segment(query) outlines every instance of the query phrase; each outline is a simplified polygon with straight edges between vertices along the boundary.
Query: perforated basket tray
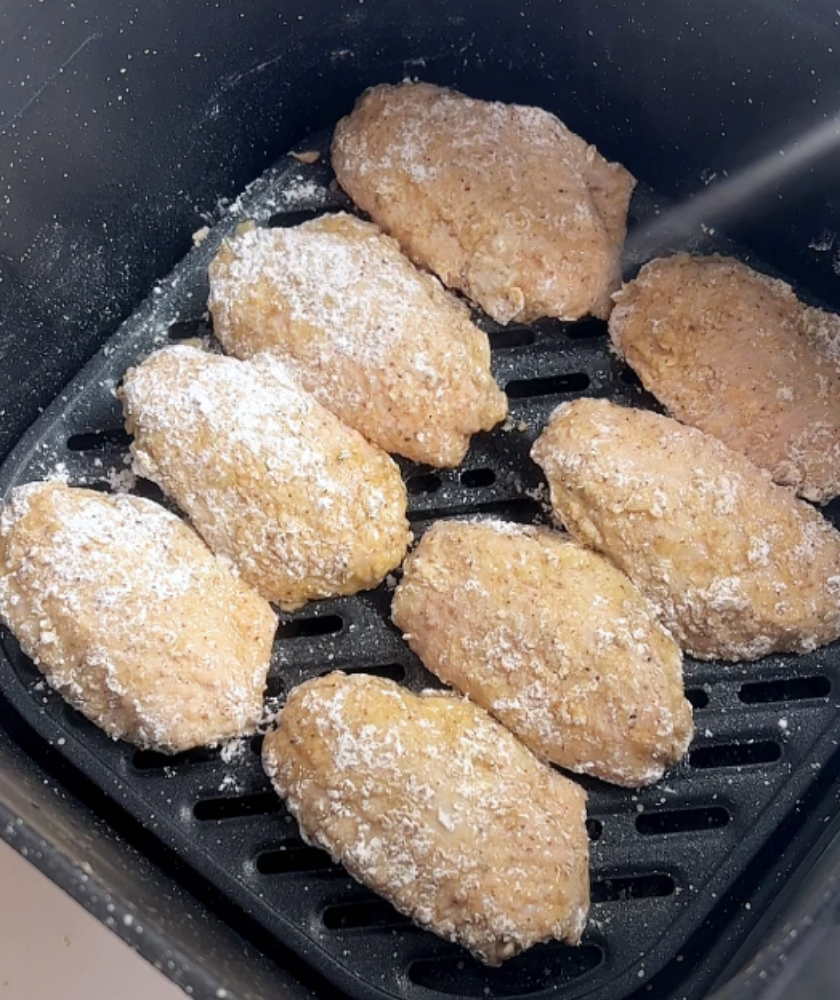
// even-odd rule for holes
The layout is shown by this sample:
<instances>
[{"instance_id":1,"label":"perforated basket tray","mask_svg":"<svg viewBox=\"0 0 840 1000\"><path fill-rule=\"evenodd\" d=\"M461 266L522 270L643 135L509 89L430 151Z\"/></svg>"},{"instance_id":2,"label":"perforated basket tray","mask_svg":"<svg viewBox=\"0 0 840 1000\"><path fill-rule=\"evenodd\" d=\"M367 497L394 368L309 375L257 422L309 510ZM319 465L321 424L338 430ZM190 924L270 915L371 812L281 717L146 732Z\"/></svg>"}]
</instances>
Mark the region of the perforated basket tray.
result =
<instances>
[{"instance_id":1,"label":"perforated basket tray","mask_svg":"<svg viewBox=\"0 0 840 1000\"><path fill-rule=\"evenodd\" d=\"M599 998L702 996L715 972L706 961L712 941L738 943L777 888L765 877L793 835L815 839L819 831L808 827L808 804L836 769L836 694L840 689L840 651L835 645L804 657L773 657L747 666L686 662L686 679L698 733L687 758L658 785L635 794L587 780L592 845L592 915L582 946L541 945L498 970L486 970L461 950L419 930L299 839L295 824L270 789L259 762L260 736L226 751L200 751L169 758L113 742L51 692L8 634L3 631L0 688L24 718L78 768L217 890L221 907L247 913L269 938L294 951L327 980L356 999L434 1000L455 996ZM351 207L334 186L326 154L330 136L320 135L303 146L325 152L314 167L286 158L249 189L30 430L0 471L1 494L22 483L62 471L75 483L109 490L124 477L128 442L113 389L129 366L167 342L211 333L205 314L207 265L222 237L246 217L262 225L291 225L325 210ZM522 522L548 521L542 475L528 457L530 446L557 403L585 393L639 406L653 405L628 369L608 352L605 324L593 320L502 328L478 316L491 339L494 373L509 395L513 428L477 437L461 469L439 472L401 462L410 495L410 518L418 536L436 518L488 513ZM356 597L310 604L296 615L282 615L271 666L270 697L279 698L301 680L337 668L389 676L416 690L435 684L389 622L390 591L384 586ZM656 199L643 190L630 211L636 221L657 212ZM153 484L139 481L134 490L165 502Z\"/></svg>"}]
</instances>

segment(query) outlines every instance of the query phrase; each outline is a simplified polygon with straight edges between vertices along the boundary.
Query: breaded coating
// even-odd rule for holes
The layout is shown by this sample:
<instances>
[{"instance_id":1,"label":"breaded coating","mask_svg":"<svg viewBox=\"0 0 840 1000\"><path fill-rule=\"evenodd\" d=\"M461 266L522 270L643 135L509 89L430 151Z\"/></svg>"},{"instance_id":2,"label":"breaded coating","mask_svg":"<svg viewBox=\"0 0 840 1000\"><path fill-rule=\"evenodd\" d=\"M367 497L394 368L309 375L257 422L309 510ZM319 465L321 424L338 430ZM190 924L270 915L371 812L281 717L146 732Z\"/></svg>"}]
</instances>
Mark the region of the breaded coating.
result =
<instances>
[{"instance_id":1,"label":"breaded coating","mask_svg":"<svg viewBox=\"0 0 840 1000\"><path fill-rule=\"evenodd\" d=\"M655 781L686 752L693 733L691 706L684 696L681 653L674 640L656 623L649 605L629 579L602 556L555 531L495 521L435 523L407 561L392 604L392 618L428 669L491 713L527 745L555 764L631 788Z\"/></svg>"},{"instance_id":2,"label":"breaded coating","mask_svg":"<svg viewBox=\"0 0 840 1000\"><path fill-rule=\"evenodd\" d=\"M537 108L476 100L427 83L376 86L362 96L351 115L337 124L331 160L342 188L387 232L394 236L412 260L435 272L447 286L462 291L498 322L529 322L545 315L572 321L590 313L605 318L611 309L611 294L620 284L620 257L626 230L627 209L635 181L622 166L609 162L550 113Z\"/></svg>"},{"instance_id":3,"label":"breaded coating","mask_svg":"<svg viewBox=\"0 0 840 1000\"><path fill-rule=\"evenodd\" d=\"M774 485L766 473L716 439L665 416L615 405L604 400L582 399L558 407L531 453L548 478L555 515L581 542L605 554L632 579L653 604L661 620L687 652L702 659L752 660L774 652L807 652L840 636L840 534L815 510L785 488Z\"/></svg>"},{"instance_id":4,"label":"breaded coating","mask_svg":"<svg viewBox=\"0 0 840 1000\"><path fill-rule=\"evenodd\" d=\"M263 354L248 362L206 353L191 347L177 346L158 351L128 373L119 394L124 404L136 473L155 481L188 515L211 549L235 562L244 579L267 598L291 610L310 599L349 594L374 586L401 562L410 539L404 486L394 461L341 422L300 387L281 361Z\"/></svg>"},{"instance_id":5,"label":"breaded coating","mask_svg":"<svg viewBox=\"0 0 840 1000\"><path fill-rule=\"evenodd\" d=\"M336 672L294 688L280 717L279 728L265 737L262 762L298 823L305 841L324 849L351 874L424 928L467 948L482 961L493 966L542 941L555 939L578 944L585 924L589 903L588 842L585 826L585 795L581 788L544 764L485 712L468 701L435 691L418 697L388 680Z\"/></svg>"},{"instance_id":6,"label":"breaded coating","mask_svg":"<svg viewBox=\"0 0 840 1000\"><path fill-rule=\"evenodd\" d=\"M29 484L13 490L0 514L0 617L55 690L112 738L121 738L145 748L174 753L252 733L260 720L276 620L270 605L249 588L179 518L149 500L124 495L110 496L54 481Z\"/></svg>"},{"instance_id":7,"label":"breaded coating","mask_svg":"<svg viewBox=\"0 0 840 1000\"><path fill-rule=\"evenodd\" d=\"M304 387L346 423L379 447L418 462L441 467L456 466L463 460L473 433L492 428L507 415L507 401L491 375L488 336L471 322L466 305L442 288L435 277L419 271L402 255L396 242L371 224L341 212L286 229L254 229L223 244L210 267L210 305L216 334L227 351L243 359L264 350L285 358Z\"/></svg>"},{"instance_id":8,"label":"breaded coating","mask_svg":"<svg viewBox=\"0 0 840 1000\"><path fill-rule=\"evenodd\" d=\"M787 283L766 277L735 260L719 256L697 257L684 254L651 262L615 296L617 304L609 320L612 343L638 373L645 387L661 400L673 416L716 437L770 472L776 483L793 486L804 498L823 503L840 493L840 316L804 305Z\"/></svg>"}]
</instances>

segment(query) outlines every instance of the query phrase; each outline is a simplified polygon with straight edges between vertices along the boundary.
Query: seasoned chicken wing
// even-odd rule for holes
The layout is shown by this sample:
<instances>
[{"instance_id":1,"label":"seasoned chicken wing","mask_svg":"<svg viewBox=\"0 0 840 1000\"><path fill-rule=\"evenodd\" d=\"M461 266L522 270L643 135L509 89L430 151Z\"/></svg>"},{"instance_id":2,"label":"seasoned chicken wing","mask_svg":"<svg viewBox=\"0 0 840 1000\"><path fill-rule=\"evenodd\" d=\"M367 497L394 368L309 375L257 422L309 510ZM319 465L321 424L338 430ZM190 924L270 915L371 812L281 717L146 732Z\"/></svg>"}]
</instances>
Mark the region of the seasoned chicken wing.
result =
<instances>
[{"instance_id":1,"label":"seasoned chicken wing","mask_svg":"<svg viewBox=\"0 0 840 1000\"><path fill-rule=\"evenodd\" d=\"M774 485L764 471L714 438L655 413L625 408L602 400L582 399L558 407L531 453L547 474L555 514L579 540L611 558L653 603L661 619L685 650L697 657L748 661L776 651L805 652L840 636L840 535L821 515L787 489Z\"/></svg>"},{"instance_id":2,"label":"seasoned chicken wing","mask_svg":"<svg viewBox=\"0 0 840 1000\"><path fill-rule=\"evenodd\" d=\"M550 113L537 108L474 100L456 92L423 83L377 86L363 95L352 114L337 124L331 158L340 184L380 227L395 237L411 259L435 272L447 286L464 292L498 322L530 321L545 315L572 321L587 314L606 317L611 307L611 293L620 285L620 259L629 201L635 181L623 167L609 162Z\"/></svg>"},{"instance_id":3,"label":"seasoned chicken wing","mask_svg":"<svg viewBox=\"0 0 840 1000\"><path fill-rule=\"evenodd\" d=\"M132 445L135 472L154 481L181 506L215 553L231 558L245 579L267 598L291 610L314 598L348 594L374 586L401 562L410 539L404 486L394 461L341 422L300 387L280 360L263 355L244 362L180 345L158 351L128 373L120 391L129 431L136 436Z\"/></svg>"},{"instance_id":4,"label":"seasoned chicken wing","mask_svg":"<svg viewBox=\"0 0 840 1000\"><path fill-rule=\"evenodd\" d=\"M299 823L304 840L325 849L353 875L423 927L464 946L487 964L496 965L537 943L554 938L577 944L584 928L589 903L588 844L585 823L585 795L579 787L541 762L505 729L471 702L433 691L420 697L385 679L336 672L293 689L280 717L279 728L264 738L264 767Z\"/></svg>"},{"instance_id":5,"label":"seasoned chicken wing","mask_svg":"<svg viewBox=\"0 0 840 1000\"><path fill-rule=\"evenodd\" d=\"M697 257L684 254L651 262L615 296L617 304L610 318L610 333L615 347L638 373L645 387L661 400L673 416L716 437L769 471L777 483L792 486L807 499L823 503L840 493L840 316L804 305L786 283L761 275L735 260L719 256Z\"/></svg>"},{"instance_id":6,"label":"seasoned chicken wing","mask_svg":"<svg viewBox=\"0 0 840 1000\"><path fill-rule=\"evenodd\" d=\"M147 499L108 495L51 481L23 486L13 490L0 515L0 616L53 688L113 738L122 738L143 747L173 753L251 733L259 723L276 621L270 606L215 557L195 533L177 517Z\"/></svg>"},{"instance_id":7,"label":"seasoned chicken wing","mask_svg":"<svg viewBox=\"0 0 840 1000\"><path fill-rule=\"evenodd\" d=\"M428 669L492 713L527 745L557 765L631 787L653 782L686 751L692 735L692 710L684 695L680 649L656 622L646 601L628 578L603 557L555 531L493 521L476 522L438 522L426 534L405 565L404 576L393 597L392 618Z\"/></svg>"},{"instance_id":8,"label":"seasoned chicken wing","mask_svg":"<svg viewBox=\"0 0 840 1000\"><path fill-rule=\"evenodd\" d=\"M300 381L322 404L380 448L435 467L459 465L475 432L490 429L507 416L507 401L490 374L490 353L487 335L471 323L466 305L444 290L433 276L419 271L401 253L396 243L373 225L341 212L286 229L254 229L224 244L210 267L210 303L215 332L226 349L243 359L264 350L284 357Z\"/></svg>"}]
</instances>

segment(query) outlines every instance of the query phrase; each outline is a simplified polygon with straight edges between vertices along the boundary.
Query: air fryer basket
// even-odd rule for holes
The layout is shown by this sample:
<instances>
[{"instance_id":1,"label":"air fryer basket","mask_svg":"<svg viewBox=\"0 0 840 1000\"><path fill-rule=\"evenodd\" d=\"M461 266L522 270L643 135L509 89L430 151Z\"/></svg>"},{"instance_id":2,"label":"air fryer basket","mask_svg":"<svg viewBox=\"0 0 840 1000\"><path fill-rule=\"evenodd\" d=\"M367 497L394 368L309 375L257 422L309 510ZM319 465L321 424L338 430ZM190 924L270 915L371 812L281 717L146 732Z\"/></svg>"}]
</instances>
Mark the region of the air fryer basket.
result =
<instances>
[{"instance_id":1,"label":"air fryer basket","mask_svg":"<svg viewBox=\"0 0 840 1000\"><path fill-rule=\"evenodd\" d=\"M733 12L728 5L571 3L318 3L217 7L190 0L173 10L79 1L72 11L12 5L2 41L17 40L22 77L34 80L29 97L0 107L7 212L0 220L0 451L4 449L183 251L192 231L220 219L208 236L144 302L15 447L0 473L2 490L59 469L76 482L120 488L127 443L112 389L129 364L165 342L205 334L206 265L220 238L244 217L282 226L346 204L330 186L327 159L308 167L286 157L230 205L247 180L292 144L327 149L328 132L302 137L346 111L363 86L411 73L485 96L541 103L671 198L732 171L744 150L787 141L838 80L822 33L833 26L833 10L806 16L751 2ZM594 913L582 948L543 946L495 971L484 970L457 949L413 928L301 841L260 771L257 740L230 753L207 752L166 759L113 743L45 688L36 671L4 633L0 677L0 821L0 835L22 847L98 914L198 996L321 996L421 998L515 996L699 998L764 944L787 916L798 934L836 905L833 867L806 897L784 908L795 873L822 857L840 782L836 724L840 650L728 667L688 662L686 674L699 732L688 759L659 785L635 794L589 782ZM494 372L509 394L514 428L477 438L462 469L442 472L404 465L415 534L437 517L484 513L525 521L546 520L545 490L528 448L556 403L585 393L651 406L629 371L607 352L604 325L593 321L502 329L481 318L492 340ZM375 671L418 688L431 681L386 619L390 595L385 587L357 598L315 604L284 618L275 647L270 694L277 699L300 679L335 667ZM800 177L794 206L790 187L764 193L761 219L745 215L728 227L776 270L835 303L835 206L818 173ZM793 948L794 937L779 935L751 972L732 981L733 998L757 997ZM654 218L666 202L646 188L633 200L634 225ZM683 245L733 250L707 231L697 231ZM55 43L59 60L38 74L46 46ZM766 71L781 60L787 84Z\"/></svg>"},{"instance_id":2,"label":"air fryer basket","mask_svg":"<svg viewBox=\"0 0 840 1000\"><path fill-rule=\"evenodd\" d=\"M667 997L677 974L696 981L681 988L696 997L703 977L695 977L707 921L718 920L721 931L740 908L750 913L756 888L751 868L833 755L835 702L831 695L840 685L840 654L832 647L804 657L778 657L745 666L690 663L685 672L699 730L687 760L658 785L635 794L589 781L594 903L591 925L580 948L551 945L535 949L498 970L486 970L458 949L417 930L382 901L354 883L320 851L306 846L261 771L258 738L221 751L197 751L170 758L112 742L52 692L8 635L3 648L13 670L0 674L0 689L28 722L221 893L355 1000L542 995L625 997L644 984ZM323 154L314 167L287 156L247 192L31 429L0 472L0 488L60 473L77 483L103 489L128 488L164 500L148 482L127 483L127 439L113 390L128 367L160 344L208 334L206 266L222 236L246 218L270 225L289 225L322 211L350 207L334 187L328 161L329 135L320 134L300 146ZM415 533L439 517L490 514L527 522L547 520L545 484L527 452L557 402L586 393L637 405L652 405L626 367L609 353L603 321L501 327L480 317L491 338L494 372L510 398L512 424L476 440L463 467L445 473L403 463ZM269 696L278 699L300 680L337 668L389 676L419 690L434 683L388 621L389 585L353 598L314 603L282 619L273 657ZM633 200L634 223L657 212L656 200L644 190ZM714 917L728 903L730 915Z\"/></svg>"}]
</instances>

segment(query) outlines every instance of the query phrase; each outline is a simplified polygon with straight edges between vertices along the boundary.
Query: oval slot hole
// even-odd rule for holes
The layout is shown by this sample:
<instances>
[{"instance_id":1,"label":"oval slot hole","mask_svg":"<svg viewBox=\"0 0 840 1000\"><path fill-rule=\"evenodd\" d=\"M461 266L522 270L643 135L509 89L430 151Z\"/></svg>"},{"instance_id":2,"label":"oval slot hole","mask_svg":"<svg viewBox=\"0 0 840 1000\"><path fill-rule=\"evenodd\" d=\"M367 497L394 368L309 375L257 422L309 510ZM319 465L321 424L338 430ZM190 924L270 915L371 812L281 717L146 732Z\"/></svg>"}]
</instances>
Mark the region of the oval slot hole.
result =
<instances>
[{"instance_id":1,"label":"oval slot hole","mask_svg":"<svg viewBox=\"0 0 840 1000\"><path fill-rule=\"evenodd\" d=\"M578 340L581 339L591 339L603 336L607 333L607 325L606 321L593 318L589 318L572 323L567 323L562 326L562 331L567 337Z\"/></svg>"},{"instance_id":2,"label":"oval slot hole","mask_svg":"<svg viewBox=\"0 0 840 1000\"><path fill-rule=\"evenodd\" d=\"M592 883L591 890L591 899L593 903L615 902L639 899L666 897L672 895L675 890L675 882L673 877L666 873L650 873L601 879Z\"/></svg>"},{"instance_id":3,"label":"oval slot hole","mask_svg":"<svg viewBox=\"0 0 840 1000\"><path fill-rule=\"evenodd\" d=\"M133 766L140 770L149 770L166 768L172 768L184 765L207 763L217 761L219 757L219 750L215 748L199 748L174 755L169 755L149 750L136 750L132 758Z\"/></svg>"},{"instance_id":4,"label":"oval slot hole","mask_svg":"<svg viewBox=\"0 0 840 1000\"><path fill-rule=\"evenodd\" d=\"M413 962L408 968L408 976L412 984L447 995L483 998L527 996L568 983L597 968L603 962L603 951L597 944L586 942L579 946L547 945L511 959L498 969L491 969L468 957L427 958Z\"/></svg>"},{"instance_id":5,"label":"oval slot hole","mask_svg":"<svg viewBox=\"0 0 840 1000\"><path fill-rule=\"evenodd\" d=\"M533 398L565 393L583 391L589 387L591 378L585 373L568 373L566 374L529 379L513 380L506 385L505 391L510 399L518 399Z\"/></svg>"},{"instance_id":6,"label":"oval slot hole","mask_svg":"<svg viewBox=\"0 0 840 1000\"><path fill-rule=\"evenodd\" d=\"M132 442L132 438L123 427L118 427L75 434L67 438L67 446L69 450L76 452L101 451L111 447L125 448Z\"/></svg>"},{"instance_id":7,"label":"oval slot hole","mask_svg":"<svg viewBox=\"0 0 840 1000\"><path fill-rule=\"evenodd\" d=\"M831 682L827 676L819 675L801 678L791 678L772 681L756 681L743 684L738 693L739 700L746 704L765 704L821 698L827 697L831 690Z\"/></svg>"},{"instance_id":8,"label":"oval slot hole","mask_svg":"<svg viewBox=\"0 0 840 1000\"><path fill-rule=\"evenodd\" d=\"M593 843L597 842L601 838L603 831L603 823L599 820L590 817L585 822L587 832L590 842Z\"/></svg>"},{"instance_id":9,"label":"oval slot hole","mask_svg":"<svg viewBox=\"0 0 840 1000\"><path fill-rule=\"evenodd\" d=\"M194 807L194 817L200 821L209 821L270 814L280 811L282 804L277 795L272 792L255 794L239 797L227 797L199 800Z\"/></svg>"},{"instance_id":10,"label":"oval slot hole","mask_svg":"<svg viewBox=\"0 0 840 1000\"><path fill-rule=\"evenodd\" d=\"M329 855L323 850L303 844L292 843L283 848L264 852L258 855L256 862L257 871L262 874L269 875L293 873L341 871L331 860Z\"/></svg>"},{"instance_id":11,"label":"oval slot hole","mask_svg":"<svg viewBox=\"0 0 840 1000\"><path fill-rule=\"evenodd\" d=\"M323 925L331 930L344 930L359 929L371 927L382 928L413 927L410 919L396 911L385 899L373 898L342 903L327 907L322 914Z\"/></svg>"},{"instance_id":12,"label":"oval slot hole","mask_svg":"<svg viewBox=\"0 0 840 1000\"><path fill-rule=\"evenodd\" d=\"M625 385L634 387L641 388L642 384L639 376L633 369L628 366L623 366L619 371L618 375L619 381Z\"/></svg>"},{"instance_id":13,"label":"oval slot hole","mask_svg":"<svg viewBox=\"0 0 840 1000\"><path fill-rule=\"evenodd\" d=\"M782 754L782 749L779 743L769 740L750 743L731 743L697 748L689 754L689 762L692 767L699 769L706 769L771 763L779 760Z\"/></svg>"},{"instance_id":14,"label":"oval slot hole","mask_svg":"<svg viewBox=\"0 0 840 1000\"><path fill-rule=\"evenodd\" d=\"M442 485L442 479L437 473L429 473L427 474L420 474L409 477L406 482L406 487L409 494L414 495L432 494L438 491Z\"/></svg>"},{"instance_id":15,"label":"oval slot hole","mask_svg":"<svg viewBox=\"0 0 840 1000\"><path fill-rule=\"evenodd\" d=\"M322 615L296 619L280 624L275 635L280 639L301 638L335 634L343 630L344 620L340 615Z\"/></svg>"},{"instance_id":16,"label":"oval slot hole","mask_svg":"<svg viewBox=\"0 0 840 1000\"><path fill-rule=\"evenodd\" d=\"M170 503L166 496L157 484L149 480L138 477L131 494L148 499L165 506Z\"/></svg>"},{"instance_id":17,"label":"oval slot hole","mask_svg":"<svg viewBox=\"0 0 840 1000\"><path fill-rule=\"evenodd\" d=\"M493 469L485 468L479 469L466 470L460 474L460 481L462 485L468 488L478 488L490 486L496 482L496 474Z\"/></svg>"},{"instance_id":18,"label":"oval slot hole","mask_svg":"<svg viewBox=\"0 0 840 1000\"><path fill-rule=\"evenodd\" d=\"M212 333L212 326L209 318L195 319L175 322L169 326L167 333L170 340L177 341L192 339L200 339Z\"/></svg>"},{"instance_id":19,"label":"oval slot hole","mask_svg":"<svg viewBox=\"0 0 840 1000\"><path fill-rule=\"evenodd\" d=\"M535 342L536 334L532 329L525 327L516 327L512 328L505 328L497 331L487 332L491 350L501 350L530 345Z\"/></svg>"},{"instance_id":20,"label":"oval slot hole","mask_svg":"<svg viewBox=\"0 0 840 1000\"><path fill-rule=\"evenodd\" d=\"M500 500L481 503L454 505L450 508L421 509L408 512L409 521L430 520L467 515L496 515L503 519L530 525L542 512L540 505L532 499L521 497L508 500Z\"/></svg>"},{"instance_id":21,"label":"oval slot hole","mask_svg":"<svg viewBox=\"0 0 840 1000\"><path fill-rule=\"evenodd\" d=\"M267 228L289 228L298 226L306 222L311 221L331 212L341 211L338 207L333 208L326 208L298 209L280 212L270 217L267 223Z\"/></svg>"},{"instance_id":22,"label":"oval slot hole","mask_svg":"<svg viewBox=\"0 0 840 1000\"><path fill-rule=\"evenodd\" d=\"M75 484L83 487L83 488L106 494L110 494L112 491L109 482L97 481L95 482L91 482L85 483L83 482Z\"/></svg>"},{"instance_id":23,"label":"oval slot hole","mask_svg":"<svg viewBox=\"0 0 840 1000\"><path fill-rule=\"evenodd\" d=\"M403 664L397 663L376 665L349 665L327 668L319 676L326 676L337 669L346 674L362 674L384 678L399 682L405 681L406 669Z\"/></svg>"},{"instance_id":24,"label":"oval slot hole","mask_svg":"<svg viewBox=\"0 0 840 1000\"><path fill-rule=\"evenodd\" d=\"M723 828L729 823L731 817L727 809L719 806L673 810L666 810L642 813L636 817L635 826L641 835L660 835Z\"/></svg>"},{"instance_id":25,"label":"oval slot hole","mask_svg":"<svg viewBox=\"0 0 840 1000\"><path fill-rule=\"evenodd\" d=\"M267 680L265 695L266 698L278 698L284 693L284 681L281 676L274 674L270 674Z\"/></svg>"},{"instance_id":26,"label":"oval slot hole","mask_svg":"<svg viewBox=\"0 0 840 1000\"><path fill-rule=\"evenodd\" d=\"M703 688L695 688L685 690L685 696L695 710L699 709L703 709L707 707L709 703L709 695Z\"/></svg>"}]
</instances>

